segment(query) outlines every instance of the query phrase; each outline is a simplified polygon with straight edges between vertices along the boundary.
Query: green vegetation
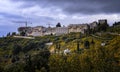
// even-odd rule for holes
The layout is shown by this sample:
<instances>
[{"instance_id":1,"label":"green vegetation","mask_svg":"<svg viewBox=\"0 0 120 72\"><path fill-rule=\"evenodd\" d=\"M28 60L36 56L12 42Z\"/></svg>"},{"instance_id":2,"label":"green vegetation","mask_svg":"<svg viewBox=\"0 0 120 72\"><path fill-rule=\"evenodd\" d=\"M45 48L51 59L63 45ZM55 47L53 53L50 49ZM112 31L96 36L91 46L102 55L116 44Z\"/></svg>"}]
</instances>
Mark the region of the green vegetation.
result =
<instances>
[{"instance_id":1,"label":"green vegetation","mask_svg":"<svg viewBox=\"0 0 120 72\"><path fill-rule=\"evenodd\" d=\"M10 37L6 37L4 38L0 38L0 68L1 72L3 71L4 72L36 72L37 69L38 71L41 70L42 67L44 67L46 71L49 71L48 61L50 54L49 50L48 50L46 45L45 47L45 43L48 42L49 42L49 41L43 38L43 39L36 38L36 40L23 39Z\"/></svg>"},{"instance_id":2,"label":"green vegetation","mask_svg":"<svg viewBox=\"0 0 120 72\"><path fill-rule=\"evenodd\" d=\"M116 38L115 38L107 43L109 44L104 47L100 46L97 46L97 48L92 48L83 50L81 54L77 53L73 53L69 55L65 56L57 55L52 55L50 58L50 67L52 68L50 68L52 72L57 72L55 71L62 72L74 72L72 71L77 72L119 72L120 70L119 71L120 66L119 63L120 59L119 52L120 54L120 49L119 44L120 46L119 40L120 42L120 36L119 38L118 36L116 41Z\"/></svg>"}]
</instances>

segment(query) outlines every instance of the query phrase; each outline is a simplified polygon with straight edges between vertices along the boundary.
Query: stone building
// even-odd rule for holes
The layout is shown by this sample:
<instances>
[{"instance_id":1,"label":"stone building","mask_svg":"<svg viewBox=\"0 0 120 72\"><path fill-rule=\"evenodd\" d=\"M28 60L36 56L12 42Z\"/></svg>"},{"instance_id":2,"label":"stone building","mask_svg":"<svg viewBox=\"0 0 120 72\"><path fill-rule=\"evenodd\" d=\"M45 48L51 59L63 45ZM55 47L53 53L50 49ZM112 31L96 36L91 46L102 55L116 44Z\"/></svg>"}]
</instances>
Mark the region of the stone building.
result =
<instances>
[{"instance_id":1,"label":"stone building","mask_svg":"<svg viewBox=\"0 0 120 72\"><path fill-rule=\"evenodd\" d=\"M30 33L32 32L32 28L30 27L20 27L19 26L18 31L20 35L23 31L25 33L25 37L26 36Z\"/></svg>"},{"instance_id":2,"label":"stone building","mask_svg":"<svg viewBox=\"0 0 120 72\"><path fill-rule=\"evenodd\" d=\"M50 35L54 35L59 36L57 35L67 34L73 32L80 32L84 34L86 32L90 29L93 29L99 25L97 24L103 25L106 24L107 24L107 20L105 19L101 19L103 20L98 20L98 23L96 21L92 23L88 24L71 24L67 26L69 27L65 27L63 26L62 28L60 23L59 23L55 26L57 27L49 27L47 28L42 26L30 27L22 27L18 28L19 33L24 32L28 35L26 36L39 36Z\"/></svg>"},{"instance_id":3,"label":"stone building","mask_svg":"<svg viewBox=\"0 0 120 72\"><path fill-rule=\"evenodd\" d=\"M89 27L89 25L87 24L70 24L68 27L69 33L74 32L79 32L84 33L86 29L87 30Z\"/></svg>"},{"instance_id":4,"label":"stone building","mask_svg":"<svg viewBox=\"0 0 120 72\"><path fill-rule=\"evenodd\" d=\"M45 29L44 35L55 35L55 28L54 28L49 27Z\"/></svg>"},{"instance_id":5,"label":"stone building","mask_svg":"<svg viewBox=\"0 0 120 72\"><path fill-rule=\"evenodd\" d=\"M46 28L45 33L44 31L44 35L52 35L50 34L54 35L59 36L57 35L67 34L68 32L68 28L66 27L55 27L51 28Z\"/></svg>"},{"instance_id":6,"label":"stone building","mask_svg":"<svg viewBox=\"0 0 120 72\"><path fill-rule=\"evenodd\" d=\"M41 26L35 26L37 27L32 27L32 29L31 33L28 33L28 36L43 36L45 31L45 27Z\"/></svg>"},{"instance_id":7,"label":"stone building","mask_svg":"<svg viewBox=\"0 0 120 72\"><path fill-rule=\"evenodd\" d=\"M100 19L99 21L98 19L98 24L107 24L107 19Z\"/></svg>"},{"instance_id":8,"label":"stone building","mask_svg":"<svg viewBox=\"0 0 120 72\"><path fill-rule=\"evenodd\" d=\"M56 36L64 34L68 34L68 27L56 27L55 30L55 35L58 35Z\"/></svg>"},{"instance_id":9,"label":"stone building","mask_svg":"<svg viewBox=\"0 0 120 72\"><path fill-rule=\"evenodd\" d=\"M93 28L97 27L97 22L95 21L89 24L90 28L91 29L95 29Z\"/></svg>"}]
</instances>

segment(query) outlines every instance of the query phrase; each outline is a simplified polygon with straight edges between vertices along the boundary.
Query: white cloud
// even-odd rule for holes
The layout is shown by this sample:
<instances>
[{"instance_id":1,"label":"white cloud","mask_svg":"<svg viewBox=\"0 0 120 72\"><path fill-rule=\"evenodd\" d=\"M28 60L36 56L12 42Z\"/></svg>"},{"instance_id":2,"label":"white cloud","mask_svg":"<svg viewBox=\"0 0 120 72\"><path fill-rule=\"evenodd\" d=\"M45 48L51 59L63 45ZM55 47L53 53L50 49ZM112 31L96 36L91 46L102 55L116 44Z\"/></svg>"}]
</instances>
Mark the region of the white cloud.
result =
<instances>
[{"instance_id":1,"label":"white cloud","mask_svg":"<svg viewBox=\"0 0 120 72\"><path fill-rule=\"evenodd\" d=\"M54 7L46 8L41 8L41 7L37 5L32 7L24 9L23 10L23 14L27 15L31 16L29 15L34 16L39 16L46 17L50 17L54 19L65 19L67 16L64 14L63 13L61 10Z\"/></svg>"},{"instance_id":2,"label":"white cloud","mask_svg":"<svg viewBox=\"0 0 120 72\"><path fill-rule=\"evenodd\" d=\"M119 17L120 14L113 14L109 15L105 14L98 14L96 15L90 15L84 16L86 15L82 16L84 15L76 15L72 16L72 19L75 20L81 20L81 22L85 22L89 23L93 21L96 21L100 19L107 19L108 20L108 24L109 22L110 24L116 21L119 21L120 19L120 15Z\"/></svg>"},{"instance_id":3,"label":"white cloud","mask_svg":"<svg viewBox=\"0 0 120 72\"><path fill-rule=\"evenodd\" d=\"M0 12L10 13L13 14L20 13L20 10L17 8L24 3L21 2L15 3L13 3L9 0L0 0Z\"/></svg>"}]
</instances>

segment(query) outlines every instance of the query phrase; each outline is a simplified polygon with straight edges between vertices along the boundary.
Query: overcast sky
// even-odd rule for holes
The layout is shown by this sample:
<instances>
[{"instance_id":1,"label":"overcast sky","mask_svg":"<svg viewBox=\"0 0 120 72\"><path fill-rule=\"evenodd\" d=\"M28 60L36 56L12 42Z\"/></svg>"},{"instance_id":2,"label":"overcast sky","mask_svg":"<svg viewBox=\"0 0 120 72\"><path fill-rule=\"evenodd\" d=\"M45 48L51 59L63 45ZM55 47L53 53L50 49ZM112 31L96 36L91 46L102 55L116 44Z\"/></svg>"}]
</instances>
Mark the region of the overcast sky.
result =
<instances>
[{"instance_id":1,"label":"overcast sky","mask_svg":"<svg viewBox=\"0 0 120 72\"><path fill-rule=\"evenodd\" d=\"M17 31L17 27L22 26L24 26L24 23L16 23L13 21L28 21L29 24L27 25L32 26L42 26L40 25L46 26L48 23L53 25L54 26L59 22L63 25L73 24L78 23L76 24L86 23L90 23L94 21L98 21L98 19L107 19L109 24L111 24L116 21L120 21L120 7L119 9L120 0L0 0L0 36L4 35L9 32Z\"/></svg>"}]
</instances>

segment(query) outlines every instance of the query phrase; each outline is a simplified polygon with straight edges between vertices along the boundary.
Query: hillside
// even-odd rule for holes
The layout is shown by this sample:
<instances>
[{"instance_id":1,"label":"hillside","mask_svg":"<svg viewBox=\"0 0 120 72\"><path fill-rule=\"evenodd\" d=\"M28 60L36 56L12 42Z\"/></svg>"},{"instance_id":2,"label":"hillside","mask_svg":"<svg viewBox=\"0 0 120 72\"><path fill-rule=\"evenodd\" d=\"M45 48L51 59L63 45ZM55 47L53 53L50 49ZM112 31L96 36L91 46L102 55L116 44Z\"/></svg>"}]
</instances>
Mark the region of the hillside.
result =
<instances>
[{"instance_id":1,"label":"hillside","mask_svg":"<svg viewBox=\"0 0 120 72\"><path fill-rule=\"evenodd\" d=\"M120 49L120 36L113 35L106 33L97 34L97 33L93 35L93 34L88 36L80 33L70 33L70 34L58 36L49 36L37 37L34 39L26 39L20 38L8 37L0 38L0 72L47 72L57 72L81 72L111 72L109 71L115 72L119 72L120 64L120 55L119 57ZM65 49L69 49L71 51L70 54L66 55L63 53ZM46 45L46 43L50 43L51 41L53 44L49 46ZM105 43L105 45L101 47L101 43Z\"/></svg>"}]
</instances>

